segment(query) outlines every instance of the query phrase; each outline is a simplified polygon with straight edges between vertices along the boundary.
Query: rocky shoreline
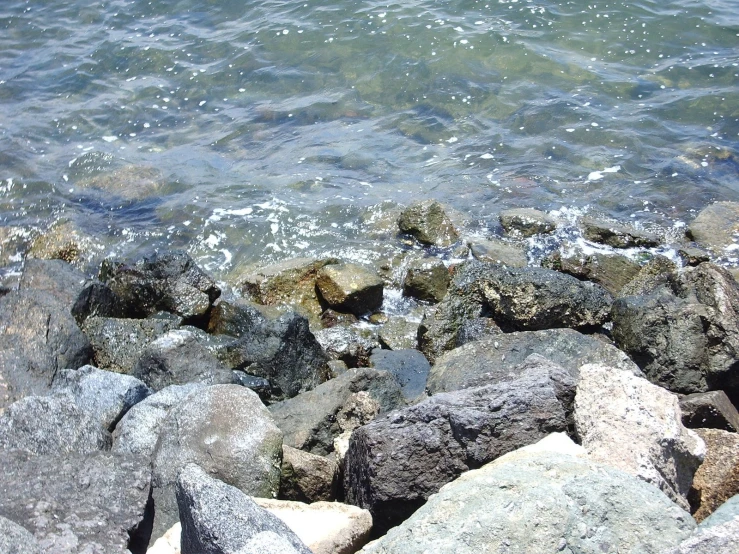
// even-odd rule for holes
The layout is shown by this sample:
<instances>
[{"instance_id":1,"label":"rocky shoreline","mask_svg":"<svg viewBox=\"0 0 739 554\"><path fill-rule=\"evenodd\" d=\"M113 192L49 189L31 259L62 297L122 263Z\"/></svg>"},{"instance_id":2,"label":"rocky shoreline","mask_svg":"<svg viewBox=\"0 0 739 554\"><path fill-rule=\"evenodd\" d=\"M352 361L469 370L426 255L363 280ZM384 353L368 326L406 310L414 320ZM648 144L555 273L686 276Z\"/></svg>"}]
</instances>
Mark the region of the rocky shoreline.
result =
<instances>
[{"instance_id":1,"label":"rocky shoreline","mask_svg":"<svg viewBox=\"0 0 739 554\"><path fill-rule=\"evenodd\" d=\"M104 259L93 278L74 263L88 257L76 242L26 255L17 284L0 289L0 553L281 553L564 552L737 553L739 545L739 284L721 262L734 255L739 205L721 201L703 210L668 258L654 252L665 246L665 238L631 225L586 216L579 222L582 238L546 254L537 268L520 244L555 232L559 223L553 215L529 209L506 210L499 219L508 240L466 240L438 202L419 202L402 211L395 222L397 238L409 246L402 257L370 267L335 258L291 260L254 271L229 284L217 283L184 252L170 251L130 260ZM413 300L405 313L385 309L392 294Z\"/></svg>"}]
</instances>

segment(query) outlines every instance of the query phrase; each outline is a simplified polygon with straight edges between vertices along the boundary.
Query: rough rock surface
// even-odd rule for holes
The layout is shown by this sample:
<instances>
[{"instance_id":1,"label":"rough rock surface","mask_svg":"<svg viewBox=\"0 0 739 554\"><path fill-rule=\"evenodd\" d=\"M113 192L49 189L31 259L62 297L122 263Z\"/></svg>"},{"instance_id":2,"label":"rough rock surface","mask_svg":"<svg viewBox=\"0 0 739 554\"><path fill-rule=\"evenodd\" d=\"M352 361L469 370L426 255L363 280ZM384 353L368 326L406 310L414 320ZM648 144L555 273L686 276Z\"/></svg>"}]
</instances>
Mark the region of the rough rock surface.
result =
<instances>
[{"instance_id":1,"label":"rough rock surface","mask_svg":"<svg viewBox=\"0 0 739 554\"><path fill-rule=\"evenodd\" d=\"M599 364L587 364L581 367L575 401L575 419L578 435L592 460L611 465L636 476L656 486L680 506L689 509L687 498L694 475L705 455L705 445L698 435L683 426L677 396L629 372Z\"/></svg>"},{"instance_id":2,"label":"rough rock surface","mask_svg":"<svg viewBox=\"0 0 739 554\"><path fill-rule=\"evenodd\" d=\"M712 391L704 393L694 393L680 398L680 406L682 413L682 421L685 426L691 428L710 428L721 429L735 433L739 431L739 413L723 391Z\"/></svg>"},{"instance_id":3,"label":"rough rock surface","mask_svg":"<svg viewBox=\"0 0 739 554\"><path fill-rule=\"evenodd\" d=\"M601 220L590 217L584 217L581 222L584 229L584 237L588 240L617 248L647 247L647 248L659 246L660 242L660 238L654 234L629 226L616 222Z\"/></svg>"},{"instance_id":4,"label":"rough rock surface","mask_svg":"<svg viewBox=\"0 0 739 554\"><path fill-rule=\"evenodd\" d=\"M388 320L380 329L378 333L379 340L383 347L393 350L407 349L416 348L418 344L418 335L419 321L414 320L403 317L394 317L390 316Z\"/></svg>"},{"instance_id":5,"label":"rough rock surface","mask_svg":"<svg viewBox=\"0 0 739 554\"><path fill-rule=\"evenodd\" d=\"M355 430L351 439L344 467L344 487L347 501L371 511L376 529L381 532L406 519L444 485L470 469L478 468L500 456L525 445L534 443L550 433L566 430L565 411L556 394L552 380L546 372L533 370L512 381L436 395L414 406L394 411Z\"/></svg>"},{"instance_id":6,"label":"rough rock surface","mask_svg":"<svg viewBox=\"0 0 739 554\"><path fill-rule=\"evenodd\" d=\"M331 501L336 499L339 485L339 468L336 462L330 458L316 455L284 445L283 452L279 495L280 499L311 503L319 501Z\"/></svg>"},{"instance_id":7,"label":"rough rock surface","mask_svg":"<svg viewBox=\"0 0 739 554\"><path fill-rule=\"evenodd\" d=\"M620 471L568 453L577 447L570 442L571 447L563 452L541 445L551 442L549 438L535 445L510 453L479 469L468 472L444 487L404 523L359 552L366 554L421 554L427 552L463 554L477 554L484 551L523 554L546 554L556 552L568 552L574 554L599 554L603 552L638 552L657 554L687 538L695 527L693 519L654 487Z\"/></svg>"},{"instance_id":8,"label":"rough rock surface","mask_svg":"<svg viewBox=\"0 0 739 554\"><path fill-rule=\"evenodd\" d=\"M441 356L432 368L426 385L431 393L446 392L497 381L506 378L532 354L537 354L565 368L575 376L580 365L587 363L601 363L642 375L641 371L623 352L611 345L592 336L585 335L570 329L552 329L550 330L507 333L502 333L466 344Z\"/></svg>"},{"instance_id":9,"label":"rough rock surface","mask_svg":"<svg viewBox=\"0 0 739 554\"><path fill-rule=\"evenodd\" d=\"M375 330L359 327L347 327L338 325L326 329L322 329L313 334L330 359L340 360L346 363L348 367L365 367L369 365L369 359L373 350L381 346Z\"/></svg>"},{"instance_id":10,"label":"rough rock surface","mask_svg":"<svg viewBox=\"0 0 739 554\"><path fill-rule=\"evenodd\" d=\"M342 433L353 429L368 422L378 414L392 410L404 404L402 393L396 380L389 373L367 368L350 370L308 392L291 399L273 405L269 408L278 426L284 434L284 441L287 445L319 455L326 455L334 451L334 439Z\"/></svg>"},{"instance_id":11,"label":"rough rock surface","mask_svg":"<svg viewBox=\"0 0 739 554\"><path fill-rule=\"evenodd\" d=\"M401 214L398 220L398 225L401 232L410 234L420 242L424 244L444 247L449 246L458 240L459 236L452 223L439 202L429 200L416 203L405 209Z\"/></svg>"},{"instance_id":12,"label":"rough rock surface","mask_svg":"<svg viewBox=\"0 0 739 554\"><path fill-rule=\"evenodd\" d=\"M696 472L688 498L691 504L694 518L700 523L730 498L739 494L739 434L715 429L699 429L695 432L702 438L706 445L706 454L703 462Z\"/></svg>"},{"instance_id":13,"label":"rough rock surface","mask_svg":"<svg viewBox=\"0 0 739 554\"><path fill-rule=\"evenodd\" d=\"M720 525L729 521L739 518L739 495L735 495L729 499L720 506L709 516L701 522L700 527L702 528L706 528L717 525Z\"/></svg>"},{"instance_id":14,"label":"rough rock surface","mask_svg":"<svg viewBox=\"0 0 739 554\"><path fill-rule=\"evenodd\" d=\"M434 258L413 260L409 265L403 283L403 295L413 297L421 300L435 303L440 301L446 293L450 278L449 271L445 265L441 260Z\"/></svg>"},{"instance_id":15,"label":"rough rock surface","mask_svg":"<svg viewBox=\"0 0 739 554\"><path fill-rule=\"evenodd\" d=\"M393 375L400 385L404 396L408 401L413 400L424 394L427 380L431 367L427 359L416 349L398 350L391 350L375 349L372 354L369 361L369 366L381 371L386 371Z\"/></svg>"},{"instance_id":16,"label":"rough rock surface","mask_svg":"<svg viewBox=\"0 0 739 554\"><path fill-rule=\"evenodd\" d=\"M606 254L598 252L586 254L577 248L563 253L557 251L542 263L545 267L566 273L579 279L595 282L614 295L618 295L622 288L640 273L640 265L626 256L613 254Z\"/></svg>"},{"instance_id":17,"label":"rough rock surface","mask_svg":"<svg viewBox=\"0 0 739 554\"><path fill-rule=\"evenodd\" d=\"M535 236L533 235L550 233L556 229L556 220L544 212L535 209L527 208L515 208L501 211L499 215L500 223L507 233L516 233L524 237Z\"/></svg>"},{"instance_id":18,"label":"rough rock surface","mask_svg":"<svg viewBox=\"0 0 739 554\"><path fill-rule=\"evenodd\" d=\"M529 264L525 249L521 246L500 240L488 240L478 239L468 243L472 256L477 260L481 262L487 262L499 264L509 267L525 267Z\"/></svg>"},{"instance_id":19,"label":"rough rock surface","mask_svg":"<svg viewBox=\"0 0 739 554\"><path fill-rule=\"evenodd\" d=\"M150 470L147 463L137 458L110 454L32 456L18 451L0 450L0 491L0 515L22 525L33 534L42 552L58 554L127 554L128 549L134 554L143 554L150 537L152 516L149 495Z\"/></svg>"},{"instance_id":20,"label":"rough rock surface","mask_svg":"<svg viewBox=\"0 0 739 554\"><path fill-rule=\"evenodd\" d=\"M726 248L734 244L739 232L739 202L716 202L703 209L688 227L688 236L702 246L711 250L720 255L724 253Z\"/></svg>"},{"instance_id":21,"label":"rough rock surface","mask_svg":"<svg viewBox=\"0 0 739 554\"><path fill-rule=\"evenodd\" d=\"M82 272L62 260L46 260L29 258L24 265L22 276L19 283L19 290L26 290L43 291L49 293L67 308L71 308L87 283L87 278Z\"/></svg>"},{"instance_id":22,"label":"rough rock surface","mask_svg":"<svg viewBox=\"0 0 739 554\"><path fill-rule=\"evenodd\" d=\"M158 538L156 540L146 552L146 554L181 554L181 523L178 522L171 527L165 534Z\"/></svg>"},{"instance_id":23,"label":"rough rock surface","mask_svg":"<svg viewBox=\"0 0 739 554\"><path fill-rule=\"evenodd\" d=\"M210 474L248 494L271 497L276 496L279 486L282 451L282 433L275 425L270 414L253 391L236 385L215 385L195 390L171 410L161 427L153 461L152 484L155 509L154 536L161 536L177 519L177 510L174 495L178 472L189 463L197 464Z\"/></svg>"},{"instance_id":24,"label":"rough rock surface","mask_svg":"<svg viewBox=\"0 0 739 554\"><path fill-rule=\"evenodd\" d=\"M316 279L316 286L323 301L330 307L340 311L347 311L359 316L377 310L382 303L384 285L382 279L374 273L359 265L347 263L343 264L326 265L318 271Z\"/></svg>"},{"instance_id":25,"label":"rough rock surface","mask_svg":"<svg viewBox=\"0 0 739 554\"><path fill-rule=\"evenodd\" d=\"M81 327L87 318L92 317L121 317L124 315L120 300L110 287L98 281L91 281L78 294L70 312Z\"/></svg>"},{"instance_id":26,"label":"rough rock surface","mask_svg":"<svg viewBox=\"0 0 739 554\"><path fill-rule=\"evenodd\" d=\"M266 554L313 554L279 518L256 505L254 501L240 490L214 478L195 464L188 464L182 470L177 480L176 493L182 528L182 554L233 554L251 552L262 552ZM285 550L274 550L275 542L274 537L263 537L268 534L275 535L281 539L276 542Z\"/></svg>"},{"instance_id":27,"label":"rough rock surface","mask_svg":"<svg viewBox=\"0 0 739 554\"><path fill-rule=\"evenodd\" d=\"M57 221L42 234L34 239L32 244L28 251L28 257L48 260L57 259L71 264L80 269L85 269L97 255L102 255L102 248L98 239L89 235L74 222L69 220L62 219Z\"/></svg>"},{"instance_id":28,"label":"rough rock surface","mask_svg":"<svg viewBox=\"0 0 739 554\"><path fill-rule=\"evenodd\" d=\"M10 520L0 516L0 551L4 554L43 554L32 534L23 527Z\"/></svg>"},{"instance_id":29,"label":"rough rock surface","mask_svg":"<svg viewBox=\"0 0 739 554\"><path fill-rule=\"evenodd\" d=\"M736 538L739 537L739 517L722 524L705 528L700 526L696 530L693 535L685 540L677 547L664 552L663 554L735 554L739 553L739 545Z\"/></svg>"},{"instance_id":30,"label":"rough rock surface","mask_svg":"<svg viewBox=\"0 0 739 554\"><path fill-rule=\"evenodd\" d=\"M625 284L619 292L619 297L632 296L647 295L662 287L667 286L674 273L678 270L678 266L673 260L661 255L656 255L640 268L640 270L632 280Z\"/></svg>"}]
</instances>

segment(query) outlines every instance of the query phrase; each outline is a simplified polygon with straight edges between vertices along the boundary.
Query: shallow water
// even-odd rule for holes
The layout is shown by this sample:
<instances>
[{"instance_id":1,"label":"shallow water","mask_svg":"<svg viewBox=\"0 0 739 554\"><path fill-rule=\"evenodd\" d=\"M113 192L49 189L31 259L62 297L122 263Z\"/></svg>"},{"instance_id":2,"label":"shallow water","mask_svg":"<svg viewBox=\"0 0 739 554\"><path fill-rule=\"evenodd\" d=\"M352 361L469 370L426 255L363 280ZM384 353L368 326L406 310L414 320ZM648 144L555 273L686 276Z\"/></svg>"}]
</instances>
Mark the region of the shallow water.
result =
<instances>
[{"instance_id":1,"label":"shallow water","mask_svg":"<svg viewBox=\"0 0 739 554\"><path fill-rule=\"evenodd\" d=\"M42 230L58 219L68 219L99 240L105 253L129 254L154 246L184 247L221 278L233 275L240 267L302 255L332 254L360 261L390 256L397 248L392 239L394 207L427 197L437 198L461 214L467 232L484 236L499 233L497 215L502 208L521 206L578 213L590 210L648 225L676 228L713 200L739 200L739 26L739 3L735 0L656 2L411 0L400 3L370 1L246 2L242 0L110 0L91 4L80 0L3 0L0 13L0 225Z\"/></svg>"}]
</instances>

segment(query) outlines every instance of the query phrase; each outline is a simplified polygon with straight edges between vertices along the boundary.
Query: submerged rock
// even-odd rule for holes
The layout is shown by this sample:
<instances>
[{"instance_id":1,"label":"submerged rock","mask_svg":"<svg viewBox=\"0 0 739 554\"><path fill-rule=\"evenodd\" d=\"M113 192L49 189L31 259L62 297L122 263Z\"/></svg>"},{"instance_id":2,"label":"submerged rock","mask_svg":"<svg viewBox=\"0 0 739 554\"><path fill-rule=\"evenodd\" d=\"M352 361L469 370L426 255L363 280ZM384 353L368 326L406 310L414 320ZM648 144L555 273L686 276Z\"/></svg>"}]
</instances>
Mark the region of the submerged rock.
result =
<instances>
[{"instance_id":1,"label":"submerged rock","mask_svg":"<svg viewBox=\"0 0 739 554\"><path fill-rule=\"evenodd\" d=\"M733 247L739 237L739 202L715 202L702 210L694 220L688 225L687 236L703 247L708 249L719 255L725 254L728 247Z\"/></svg>"},{"instance_id":2,"label":"submerged rock","mask_svg":"<svg viewBox=\"0 0 739 554\"><path fill-rule=\"evenodd\" d=\"M405 209L401 214L398 220L398 226L402 232L410 234L420 242L424 244L444 247L449 246L458 240L459 236L451 221L444 211L442 206L438 201L429 200L416 203Z\"/></svg>"},{"instance_id":3,"label":"submerged rock","mask_svg":"<svg viewBox=\"0 0 739 554\"><path fill-rule=\"evenodd\" d=\"M68 220L59 220L34 240L28 252L29 257L47 260L58 259L68 263L79 269L85 269L96 257L102 255L102 247L96 239L85 232L73 222Z\"/></svg>"}]
</instances>

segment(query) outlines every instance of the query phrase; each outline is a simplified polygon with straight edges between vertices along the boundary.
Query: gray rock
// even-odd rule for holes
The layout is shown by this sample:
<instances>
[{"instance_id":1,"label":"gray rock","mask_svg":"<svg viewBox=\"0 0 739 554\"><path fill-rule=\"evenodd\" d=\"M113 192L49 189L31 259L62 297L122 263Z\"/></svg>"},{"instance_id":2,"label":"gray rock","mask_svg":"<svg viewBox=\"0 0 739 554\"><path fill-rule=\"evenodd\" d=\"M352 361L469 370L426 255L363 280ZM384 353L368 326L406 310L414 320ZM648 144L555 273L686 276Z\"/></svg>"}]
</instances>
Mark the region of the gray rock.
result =
<instances>
[{"instance_id":1,"label":"gray rock","mask_svg":"<svg viewBox=\"0 0 739 554\"><path fill-rule=\"evenodd\" d=\"M220 290L211 278L204 273L185 252L165 252L133 261L104 260L101 268L100 279L108 285L122 301L125 313L130 317L145 317L160 311L168 311L187 319L197 320L205 315L220 294Z\"/></svg>"},{"instance_id":2,"label":"gray rock","mask_svg":"<svg viewBox=\"0 0 739 554\"><path fill-rule=\"evenodd\" d=\"M458 240L459 236L452 223L439 202L429 200L416 203L405 209L401 214L398 220L398 225L401 232L410 234L420 242L424 244L444 247L449 246Z\"/></svg>"},{"instance_id":3,"label":"gray rock","mask_svg":"<svg viewBox=\"0 0 739 554\"><path fill-rule=\"evenodd\" d=\"M736 494L727 500L716 509L713 513L700 523L700 528L707 528L725 523L739 518L739 494Z\"/></svg>"},{"instance_id":4,"label":"gray rock","mask_svg":"<svg viewBox=\"0 0 739 554\"><path fill-rule=\"evenodd\" d=\"M619 292L618 297L648 295L661 287L668 286L668 282L674 277L674 273L678 270L676 263L664 256L660 255L656 255L643 266L633 279L624 285Z\"/></svg>"},{"instance_id":5,"label":"gray rock","mask_svg":"<svg viewBox=\"0 0 739 554\"><path fill-rule=\"evenodd\" d=\"M319 455L326 455L334 451L333 440L342 433L353 429L368 422L378 414L390 411L404 404L402 393L396 380L389 373L367 368L350 370L308 392L291 399L273 405L269 408L278 426L284 434L284 441L287 445Z\"/></svg>"},{"instance_id":6,"label":"gray rock","mask_svg":"<svg viewBox=\"0 0 739 554\"><path fill-rule=\"evenodd\" d=\"M550 376L544 371L531 371L512 381L436 395L414 406L394 411L355 430L352 435L344 466L344 486L347 502L370 510L376 531L382 532L406 519L444 485L470 469L478 468L502 455L539 440L550 433L566 430L565 410L557 397Z\"/></svg>"},{"instance_id":7,"label":"gray rock","mask_svg":"<svg viewBox=\"0 0 739 554\"><path fill-rule=\"evenodd\" d=\"M585 238L593 242L604 244L616 248L646 247L647 248L659 246L660 242L660 238L655 234L616 222L602 220L590 217L586 217L580 222L584 229L583 233Z\"/></svg>"},{"instance_id":8,"label":"gray rock","mask_svg":"<svg viewBox=\"0 0 739 554\"><path fill-rule=\"evenodd\" d=\"M506 232L511 233L518 234L524 237L535 236L533 235L550 233L556 229L556 220L544 212L529 208L515 208L506 210L500 212L499 219L502 226Z\"/></svg>"},{"instance_id":9,"label":"gray rock","mask_svg":"<svg viewBox=\"0 0 739 554\"><path fill-rule=\"evenodd\" d=\"M111 437L98 414L90 414L76 404L71 396L60 394L53 396L27 396L10 405L0 417L0 448L11 449L21 449L37 454L70 453L84 453L110 449Z\"/></svg>"},{"instance_id":10,"label":"gray rock","mask_svg":"<svg viewBox=\"0 0 739 554\"><path fill-rule=\"evenodd\" d=\"M702 246L711 250L718 255L725 254L726 248L735 244L738 229L737 224L739 220L739 202L715 202L702 210L690 224L687 233L688 237Z\"/></svg>"},{"instance_id":11,"label":"gray rock","mask_svg":"<svg viewBox=\"0 0 739 554\"><path fill-rule=\"evenodd\" d=\"M47 260L28 258L25 263L22 276L19 285L19 290L42 291L49 293L68 309L72 307L80 293L88 283L86 276L80 271L64 261L58 259Z\"/></svg>"},{"instance_id":12,"label":"gray rock","mask_svg":"<svg viewBox=\"0 0 739 554\"><path fill-rule=\"evenodd\" d=\"M144 554L151 533L150 470L146 462L136 458L99 452L87 455L57 455L35 456L16 451L0 450L0 491L0 515L22 525L34 535L42 552L61 554L87 553L92 554Z\"/></svg>"},{"instance_id":13,"label":"gray rock","mask_svg":"<svg viewBox=\"0 0 739 554\"><path fill-rule=\"evenodd\" d=\"M618 295L622 288L640 273L641 268L638 263L623 255L598 253L586 254L580 250L575 249L564 253L556 252L542 263L545 267L566 273L580 279L595 282L614 295Z\"/></svg>"},{"instance_id":14,"label":"gray rock","mask_svg":"<svg viewBox=\"0 0 739 554\"><path fill-rule=\"evenodd\" d=\"M678 547L666 551L662 554L735 554L739 553L739 546L737 543L737 537L739 537L739 517L722 524L705 528L699 526L692 536L681 542Z\"/></svg>"},{"instance_id":15,"label":"gray rock","mask_svg":"<svg viewBox=\"0 0 739 554\"><path fill-rule=\"evenodd\" d=\"M183 468L178 478L176 492L182 528L182 554L239 554L247 552L277 554L313 554L280 519L259 507L242 491L212 477L195 464L189 464Z\"/></svg>"},{"instance_id":16,"label":"gray rock","mask_svg":"<svg viewBox=\"0 0 739 554\"><path fill-rule=\"evenodd\" d=\"M319 270L316 277L316 286L323 301L330 307L340 311L347 311L359 316L378 310L382 303L384 283L375 273L355 264L342 264L326 265Z\"/></svg>"},{"instance_id":17,"label":"gray rock","mask_svg":"<svg viewBox=\"0 0 739 554\"><path fill-rule=\"evenodd\" d=\"M90 317L84 321L84 330L92 345L94 352L95 365L99 368L119 373L130 374L146 345L178 326L176 321L164 319L127 319L103 317Z\"/></svg>"},{"instance_id":18,"label":"gray rock","mask_svg":"<svg viewBox=\"0 0 739 554\"><path fill-rule=\"evenodd\" d=\"M113 452L138 456L144 459L152 460L161 427L170 410L195 390L207 386L202 383L192 383L185 385L174 385L163 389L153 394L131 408L118 423L113 433Z\"/></svg>"},{"instance_id":19,"label":"gray rock","mask_svg":"<svg viewBox=\"0 0 739 554\"><path fill-rule=\"evenodd\" d=\"M420 321L411 319L404 317L391 316L386 323L383 324L379 330L378 335L379 340L382 346L389 349L394 350L417 348L418 344L418 332Z\"/></svg>"},{"instance_id":20,"label":"gray rock","mask_svg":"<svg viewBox=\"0 0 739 554\"><path fill-rule=\"evenodd\" d=\"M335 461L327 457L318 456L283 444L283 453L279 496L281 499L311 503L319 501L331 501L336 500L339 482L339 467Z\"/></svg>"},{"instance_id":21,"label":"gray rock","mask_svg":"<svg viewBox=\"0 0 739 554\"><path fill-rule=\"evenodd\" d=\"M440 301L446 293L448 285L450 281L450 275L448 269L440 259L426 258L411 261L408 267L403 283L403 295L413 297L421 300L435 303Z\"/></svg>"},{"instance_id":22,"label":"gray rock","mask_svg":"<svg viewBox=\"0 0 739 554\"><path fill-rule=\"evenodd\" d=\"M52 393L57 394L65 394L70 396L81 410L95 419L103 429L112 432L118 422L131 407L140 402L154 392L142 382L136 378L102 370L88 365L76 370L62 370L56 377L52 386Z\"/></svg>"},{"instance_id":23,"label":"gray rock","mask_svg":"<svg viewBox=\"0 0 739 554\"><path fill-rule=\"evenodd\" d=\"M685 426L691 428L710 428L721 429L732 432L739 432L739 413L723 391L710 391L710 392L690 394L680 398L680 406L682 413L682 421Z\"/></svg>"},{"instance_id":24,"label":"gray rock","mask_svg":"<svg viewBox=\"0 0 739 554\"><path fill-rule=\"evenodd\" d=\"M0 552L7 554L42 554L42 552L33 536L30 532L23 527L4 517L0 517Z\"/></svg>"},{"instance_id":25,"label":"gray rock","mask_svg":"<svg viewBox=\"0 0 739 554\"><path fill-rule=\"evenodd\" d=\"M716 429L696 429L695 432L699 435L706 445L706 451L705 458L695 474L688 497L696 521L702 522L729 499L739 493L739 434Z\"/></svg>"},{"instance_id":26,"label":"gray rock","mask_svg":"<svg viewBox=\"0 0 739 554\"><path fill-rule=\"evenodd\" d=\"M525 249L521 246L500 240L483 240L479 239L469 243L470 250L474 258L479 261L500 264L510 267L525 267L529 264Z\"/></svg>"},{"instance_id":27,"label":"gray rock","mask_svg":"<svg viewBox=\"0 0 739 554\"><path fill-rule=\"evenodd\" d=\"M341 326L337 326L317 331L314 335L318 342L330 358L340 360L346 363L348 367L365 367L369 365L369 359L373 350L380 347L378 336L374 329Z\"/></svg>"},{"instance_id":28,"label":"gray rock","mask_svg":"<svg viewBox=\"0 0 739 554\"><path fill-rule=\"evenodd\" d=\"M701 263L710 261L710 256L706 251L699 248L682 246L677 248L677 253L684 265L692 266L696 266Z\"/></svg>"},{"instance_id":29,"label":"gray rock","mask_svg":"<svg viewBox=\"0 0 739 554\"><path fill-rule=\"evenodd\" d=\"M178 520L174 493L178 472L189 463L195 463L214 476L250 495L276 497L279 486L282 451L282 434L273 421L272 417L253 391L236 385L214 385L195 390L172 409L161 427L153 461L152 484L155 508L154 537L160 536Z\"/></svg>"},{"instance_id":30,"label":"gray rock","mask_svg":"<svg viewBox=\"0 0 739 554\"><path fill-rule=\"evenodd\" d=\"M160 390L171 385L179 385L195 382L202 382L208 384L229 384L233 382L232 372L201 344L194 333L184 328L170 331L152 341L144 348L130 374L140 379L155 390Z\"/></svg>"},{"instance_id":31,"label":"gray rock","mask_svg":"<svg viewBox=\"0 0 739 554\"><path fill-rule=\"evenodd\" d=\"M599 554L603 552L636 552L658 554L689 536L695 526L693 519L654 487L620 471L570 454L544 450L538 443L535 449L525 448L506 455L480 469L468 472L444 487L403 524L363 549L361 554L421 554L427 552L464 554L478 554L485 551L536 554L563 552L575 554Z\"/></svg>"},{"instance_id":32,"label":"gray rock","mask_svg":"<svg viewBox=\"0 0 739 554\"><path fill-rule=\"evenodd\" d=\"M389 350L375 349L370 358L370 366L381 371L386 371L395 377L401 387L402 393L407 400L413 400L424 394L427 380L431 366L421 352L412 349L400 350Z\"/></svg>"},{"instance_id":33,"label":"gray rock","mask_svg":"<svg viewBox=\"0 0 739 554\"><path fill-rule=\"evenodd\" d=\"M498 382L517 375L516 369L532 354L537 354L566 369L575 377L580 366L586 363L599 363L627 370L638 375L643 375L637 366L621 351L608 343L570 329L550 329L552 330L502 333L473 342L451 351L439 358L429 374L427 386L430 393L447 392L493 382Z\"/></svg>"}]
</instances>

